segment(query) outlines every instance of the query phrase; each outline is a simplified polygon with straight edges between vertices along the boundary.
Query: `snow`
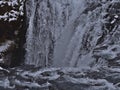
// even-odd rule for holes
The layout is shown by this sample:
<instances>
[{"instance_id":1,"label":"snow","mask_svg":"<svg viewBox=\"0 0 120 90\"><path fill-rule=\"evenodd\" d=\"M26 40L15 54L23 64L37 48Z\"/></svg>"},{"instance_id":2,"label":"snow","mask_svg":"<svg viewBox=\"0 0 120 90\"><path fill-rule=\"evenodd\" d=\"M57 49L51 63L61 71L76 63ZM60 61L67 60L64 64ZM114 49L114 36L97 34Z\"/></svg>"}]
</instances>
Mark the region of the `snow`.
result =
<instances>
[{"instance_id":1,"label":"snow","mask_svg":"<svg viewBox=\"0 0 120 90\"><path fill-rule=\"evenodd\" d=\"M0 3L0 5L4 4L8 4L9 6L13 6L18 5L18 1L16 0L9 1L1 0Z\"/></svg>"},{"instance_id":2,"label":"snow","mask_svg":"<svg viewBox=\"0 0 120 90\"><path fill-rule=\"evenodd\" d=\"M10 21L9 22L18 20L16 18L12 18L8 20Z\"/></svg>"},{"instance_id":3,"label":"snow","mask_svg":"<svg viewBox=\"0 0 120 90\"><path fill-rule=\"evenodd\" d=\"M120 16L116 15L113 17L117 18Z\"/></svg>"},{"instance_id":4,"label":"snow","mask_svg":"<svg viewBox=\"0 0 120 90\"><path fill-rule=\"evenodd\" d=\"M8 20L9 22L12 21L16 21L19 15L19 12L12 10L8 13L7 11L4 15L0 15L0 20L3 19L6 21ZM22 13L21 11L22 15L24 14Z\"/></svg>"},{"instance_id":5,"label":"snow","mask_svg":"<svg viewBox=\"0 0 120 90\"><path fill-rule=\"evenodd\" d=\"M116 19L115 19L111 21L111 24L114 24L116 21Z\"/></svg>"},{"instance_id":6,"label":"snow","mask_svg":"<svg viewBox=\"0 0 120 90\"><path fill-rule=\"evenodd\" d=\"M6 1L2 0L1 2L0 0L0 6L2 7L6 5L11 6L13 10L12 10L8 12L4 13L4 15L0 15L0 21L2 18L2 20L11 22L12 21L16 21L17 20L19 16L23 16L24 15L23 10L24 12L23 6L24 8L24 0L23 0L19 2L17 1L19 0ZM19 8L19 10L16 9L15 11L16 6L20 7Z\"/></svg>"},{"instance_id":7,"label":"snow","mask_svg":"<svg viewBox=\"0 0 120 90\"><path fill-rule=\"evenodd\" d=\"M1 68L0 66L0 70L3 70L2 66Z\"/></svg>"},{"instance_id":8,"label":"snow","mask_svg":"<svg viewBox=\"0 0 120 90\"><path fill-rule=\"evenodd\" d=\"M0 1L0 4L2 4L2 1Z\"/></svg>"},{"instance_id":9,"label":"snow","mask_svg":"<svg viewBox=\"0 0 120 90\"><path fill-rule=\"evenodd\" d=\"M1 67L0 66L0 70L1 70L5 71L9 73L10 71Z\"/></svg>"},{"instance_id":10,"label":"snow","mask_svg":"<svg viewBox=\"0 0 120 90\"><path fill-rule=\"evenodd\" d=\"M3 14L5 15L0 15L0 20L3 19L7 19L8 17L7 13Z\"/></svg>"},{"instance_id":11,"label":"snow","mask_svg":"<svg viewBox=\"0 0 120 90\"><path fill-rule=\"evenodd\" d=\"M10 45L14 43L15 42L9 40L3 43L2 44L0 47L0 52L3 52L7 50Z\"/></svg>"}]
</instances>

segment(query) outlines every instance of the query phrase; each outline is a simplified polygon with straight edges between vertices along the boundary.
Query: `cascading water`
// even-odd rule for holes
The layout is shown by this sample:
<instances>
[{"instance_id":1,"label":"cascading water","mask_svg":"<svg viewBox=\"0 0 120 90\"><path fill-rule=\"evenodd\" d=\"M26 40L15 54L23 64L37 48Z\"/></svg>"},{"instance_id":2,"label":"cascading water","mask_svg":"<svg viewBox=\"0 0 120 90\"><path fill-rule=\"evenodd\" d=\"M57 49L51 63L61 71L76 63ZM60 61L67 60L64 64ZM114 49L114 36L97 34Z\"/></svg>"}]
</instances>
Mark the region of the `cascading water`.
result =
<instances>
[{"instance_id":1,"label":"cascading water","mask_svg":"<svg viewBox=\"0 0 120 90\"><path fill-rule=\"evenodd\" d=\"M27 50L26 57L26 64L30 64L32 65L46 67L46 66L63 67L88 67L96 65L102 65L106 64L106 60L103 60L106 58L102 58L102 56L97 54L99 53L96 50L96 48L101 47L105 44L104 43L108 44L105 39L109 39L109 35L114 26L116 25L111 24L111 23L118 19L115 19L114 16L118 14L115 11L113 16L112 16L108 14L114 11L110 8L115 8L114 3L118 1L116 0L111 1L103 0L73 0L35 0L27 1L26 6L28 15L27 15L29 23L27 32L26 52ZM108 17L110 17L111 21L111 22L110 21ZM112 25L110 27L108 24ZM102 52L100 51L99 51L100 54ZM111 40L107 41L108 42Z\"/></svg>"},{"instance_id":2,"label":"cascading water","mask_svg":"<svg viewBox=\"0 0 120 90\"><path fill-rule=\"evenodd\" d=\"M31 47L33 44L33 32L34 28L33 23L34 25L34 19L36 7L35 2L34 0L30 0L32 1L27 4L31 4L29 5L31 6L27 5L28 8L27 9L28 9L27 12L28 10L27 15L28 17L26 18L29 18L29 24L27 32L27 36L26 43L27 43L26 50L27 51L26 58L26 63L28 64L32 64L33 63L34 65L33 58L33 47ZM30 7L28 7L28 6L29 6Z\"/></svg>"},{"instance_id":3,"label":"cascading water","mask_svg":"<svg viewBox=\"0 0 120 90\"><path fill-rule=\"evenodd\" d=\"M51 54L52 49L53 45L52 37L49 25L51 26L50 24L52 23L49 19L48 15L52 16L49 13L50 10L49 9L46 3L48 3L47 0L46 1L44 0L44 2L40 1L33 1L30 3L34 6L31 8L31 7L27 7L29 11L30 9L33 11L31 11L32 13L29 19L29 24L27 36L27 46L26 44L27 48L26 46L27 51L26 58L26 64L34 65L36 66L40 66L44 67L49 65L51 63L50 60L52 55ZM43 14L46 13L45 15ZM29 1L28 2L29 4Z\"/></svg>"},{"instance_id":4,"label":"cascading water","mask_svg":"<svg viewBox=\"0 0 120 90\"><path fill-rule=\"evenodd\" d=\"M0 89L3 90L120 90L120 0L26 0L26 16L27 16L25 25L28 25L26 36L26 49L25 64L17 67L9 68L0 67ZM1 47L1 56L6 53L5 47ZM10 0L1 0L4 2L0 2L6 4L6 2ZM11 54L11 48L14 46L10 46L10 50L6 50ZM13 0L13 5L15 2L20 0ZM10 3L7 4L10 5Z\"/></svg>"},{"instance_id":5,"label":"cascading water","mask_svg":"<svg viewBox=\"0 0 120 90\"><path fill-rule=\"evenodd\" d=\"M54 51L53 61L54 61L53 65L58 67L65 66L63 67L68 66L66 62L65 61L67 60L64 60L65 56L67 53L65 52L69 49L67 48L69 45L72 37L74 37L74 33L77 32L75 30L79 23L80 23L80 19L78 18L80 18L80 14L83 12L84 8L84 1L82 0L78 2L76 7L73 8L75 8L73 12L72 10L72 16L71 14L69 21L68 19L67 23L63 29L63 31L60 37L56 42L55 44ZM75 3L74 3L75 5L77 4ZM82 28L82 25L81 26Z\"/></svg>"},{"instance_id":6,"label":"cascading water","mask_svg":"<svg viewBox=\"0 0 120 90\"><path fill-rule=\"evenodd\" d=\"M52 62L54 63L50 65L57 66L57 64L56 62L61 61L63 56L62 57L64 50L62 50L66 47L67 47L67 43L69 43L70 37L71 39L70 33L72 36L72 32L74 32L74 27L76 26L73 26L75 21L76 18L77 20L77 11L82 12L78 9L80 8L79 4L82 4L81 1L77 0L72 6L73 1L71 0L62 1L57 0L53 2L52 0L45 0L43 1L33 1L30 3L34 6L32 8L30 7L25 7L29 10L27 11L32 10L33 14L30 16L29 21L29 26L28 28L26 48L27 49L26 60L26 64L32 64L38 66L50 66L48 65ZM58 44L58 48L56 44L59 43L59 39L63 36L64 38L65 34L63 35L61 34L65 32L64 31L67 33L65 30L68 30L68 26L70 30L72 27L72 31L71 29L70 32L67 38L68 39L63 41L66 43L66 46L63 45L62 44L60 55L58 51L57 53L56 50L60 51L58 50L59 46ZM29 0L27 5L29 6L30 4ZM71 24L71 27L69 27L69 24ZM60 59L59 56L62 56ZM34 3L36 3L36 7L35 5ZM58 63L60 64L62 62ZM76 7L77 4L77 9ZM59 60L54 60L57 59ZM79 1L79 3L77 2ZM29 15L29 12L28 13Z\"/></svg>"}]
</instances>

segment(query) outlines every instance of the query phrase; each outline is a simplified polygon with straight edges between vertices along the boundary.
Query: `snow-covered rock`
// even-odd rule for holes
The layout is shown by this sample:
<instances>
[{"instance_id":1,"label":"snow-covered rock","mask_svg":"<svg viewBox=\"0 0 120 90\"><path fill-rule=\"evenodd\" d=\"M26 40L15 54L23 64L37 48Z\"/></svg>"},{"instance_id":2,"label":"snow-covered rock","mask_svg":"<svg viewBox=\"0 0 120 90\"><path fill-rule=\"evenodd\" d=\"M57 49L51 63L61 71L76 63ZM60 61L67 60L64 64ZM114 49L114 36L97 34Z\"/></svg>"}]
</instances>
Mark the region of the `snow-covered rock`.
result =
<instances>
[{"instance_id":1,"label":"snow-covered rock","mask_svg":"<svg viewBox=\"0 0 120 90\"><path fill-rule=\"evenodd\" d=\"M19 17L24 15L23 11L24 13L24 8L23 10L24 6L24 0L7 0L9 1L5 0L1 0L0 3L0 10L5 10L4 9L5 7L8 11L1 15L0 16L0 20L9 21L9 22L14 21L16 21ZM11 8L11 9L10 10L10 8ZM5 11L3 11L3 12L4 12Z\"/></svg>"},{"instance_id":2,"label":"snow-covered rock","mask_svg":"<svg viewBox=\"0 0 120 90\"><path fill-rule=\"evenodd\" d=\"M23 41L25 30L23 27L23 26L25 23L23 19L24 19L24 0L0 0L0 57L1 61L0 62L0 67L2 62L2 66L4 66L3 64L10 66L12 63L13 65L13 61L15 61L14 63L18 61L22 61L20 60L16 60L19 59L15 57L19 57L18 53L21 53L17 51L20 47L22 51L22 44L21 44ZM22 34L24 35L21 35Z\"/></svg>"}]
</instances>

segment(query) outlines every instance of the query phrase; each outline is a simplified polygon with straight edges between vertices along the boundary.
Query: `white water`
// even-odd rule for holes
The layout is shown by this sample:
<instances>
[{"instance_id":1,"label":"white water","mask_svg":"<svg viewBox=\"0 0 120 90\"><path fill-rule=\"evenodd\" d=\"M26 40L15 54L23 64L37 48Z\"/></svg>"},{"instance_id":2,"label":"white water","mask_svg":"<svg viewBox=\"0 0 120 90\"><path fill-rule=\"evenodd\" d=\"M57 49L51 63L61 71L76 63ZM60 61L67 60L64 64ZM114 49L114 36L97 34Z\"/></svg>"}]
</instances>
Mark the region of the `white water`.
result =
<instances>
[{"instance_id":1,"label":"white water","mask_svg":"<svg viewBox=\"0 0 120 90\"><path fill-rule=\"evenodd\" d=\"M27 52L25 58L26 56L26 62L25 60L26 64L35 64L35 60L33 58L33 46L32 48L33 44L33 35L34 25L33 27L34 21L33 23L34 20L36 7L35 2L34 0L31 0L31 4L29 8L28 9L31 11L27 13L29 13L29 17L28 15L29 19L29 26L27 30L26 39L27 37L26 44L27 42L26 49ZM31 9L32 10L30 10L30 9Z\"/></svg>"},{"instance_id":2,"label":"white water","mask_svg":"<svg viewBox=\"0 0 120 90\"><path fill-rule=\"evenodd\" d=\"M107 37L102 37L102 34L107 31L105 31L105 28L103 28L104 22L105 24L105 19L103 18L107 12L106 11L107 7L112 3L109 1L105 1L97 0L99 1L93 0L64 0L52 0L34 1L32 0L31 5L28 2L27 13L30 10L32 13L32 15L28 16L29 24L28 31L27 29L27 33L26 52L27 50L26 59L26 64L30 64L32 65L46 67L46 66L63 67L90 67L90 65L96 61L96 58L93 53L94 49L100 45L100 46L104 43L104 38L106 38ZM103 64L107 63L103 59L99 59L102 63ZM99 42L100 38L103 38L103 42Z\"/></svg>"},{"instance_id":3,"label":"white water","mask_svg":"<svg viewBox=\"0 0 120 90\"><path fill-rule=\"evenodd\" d=\"M74 12L73 11L74 14L69 18L71 19L66 22L68 22L63 29L63 31L61 35L59 40L56 41L54 51L54 55L53 58L54 56L53 60L54 62L53 65L55 66L59 66L57 67L62 66L66 66L64 58L65 58L66 52L68 49L68 47L72 37L74 37L74 33L77 32L75 30L78 25L80 21L78 18L79 18L84 9L84 2L85 1L81 0L79 6L77 7L76 5L76 8Z\"/></svg>"}]
</instances>

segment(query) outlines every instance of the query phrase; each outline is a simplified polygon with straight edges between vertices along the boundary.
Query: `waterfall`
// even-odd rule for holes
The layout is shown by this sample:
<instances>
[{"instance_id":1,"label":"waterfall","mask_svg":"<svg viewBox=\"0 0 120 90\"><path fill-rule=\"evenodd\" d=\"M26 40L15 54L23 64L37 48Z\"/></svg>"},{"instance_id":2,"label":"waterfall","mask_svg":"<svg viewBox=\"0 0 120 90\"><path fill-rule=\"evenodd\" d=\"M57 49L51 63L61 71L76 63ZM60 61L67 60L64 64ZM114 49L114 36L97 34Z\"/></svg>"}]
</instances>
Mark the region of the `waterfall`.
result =
<instances>
[{"instance_id":1,"label":"waterfall","mask_svg":"<svg viewBox=\"0 0 120 90\"><path fill-rule=\"evenodd\" d=\"M97 62L99 59L98 66L106 64L106 59L101 56L95 53L99 53L95 51L97 47L103 47L104 43L108 45L110 44L105 42L106 38L110 40L108 36L110 31L108 31L108 29L112 30L112 27L108 27L111 22L108 22L107 14L110 17L113 17L108 14L112 11L107 9L110 7L112 2L113 4L115 0L114 1L100 0L70 0L29 0L31 1L27 1L26 6L28 22L29 22L26 36L27 40L26 45L26 58L25 63L27 64L44 67L52 66L55 67L90 67L96 65L97 65ZM114 21L117 19L113 19ZM101 50L100 53L102 52Z\"/></svg>"},{"instance_id":2,"label":"waterfall","mask_svg":"<svg viewBox=\"0 0 120 90\"><path fill-rule=\"evenodd\" d=\"M25 60L26 64L32 64L33 63L34 65L33 54L33 46L32 48L33 42L33 36L34 24L33 26L34 22L35 12L36 6L34 0L31 0L31 2L27 3L31 5L30 6L28 5L29 7L26 6L28 10L27 9L28 12L26 13L28 14L27 16L29 19L29 25L27 30L26 39L26 45L27 43L26 48L26 52L27 50L26 57L25 55L26 61Z\"/></svg>"},{"instance_id":3,"label":"waterfall","mask_svg":"<svg viewBox=\"0 0 120 90\"><path fill-rule=\"evenodd\" d=\"M70 19L66 22L68 22L63 29L63 31L61 35L59 40L57 41L56 42L54 50L54 60L53 58L54 64L53 62L54 66L66 66L65 61L64 59L66 54L67 48L68 47L72 37L74 36L75 30L75 29L78 25L80 21L79 19L78 19L82 12L83 12L84 8L84 4L82 0L81 0L79 6L77 7L76 5L75 11L74 11L72 16L70 16Z\"/></svg>"}]
</instances>

